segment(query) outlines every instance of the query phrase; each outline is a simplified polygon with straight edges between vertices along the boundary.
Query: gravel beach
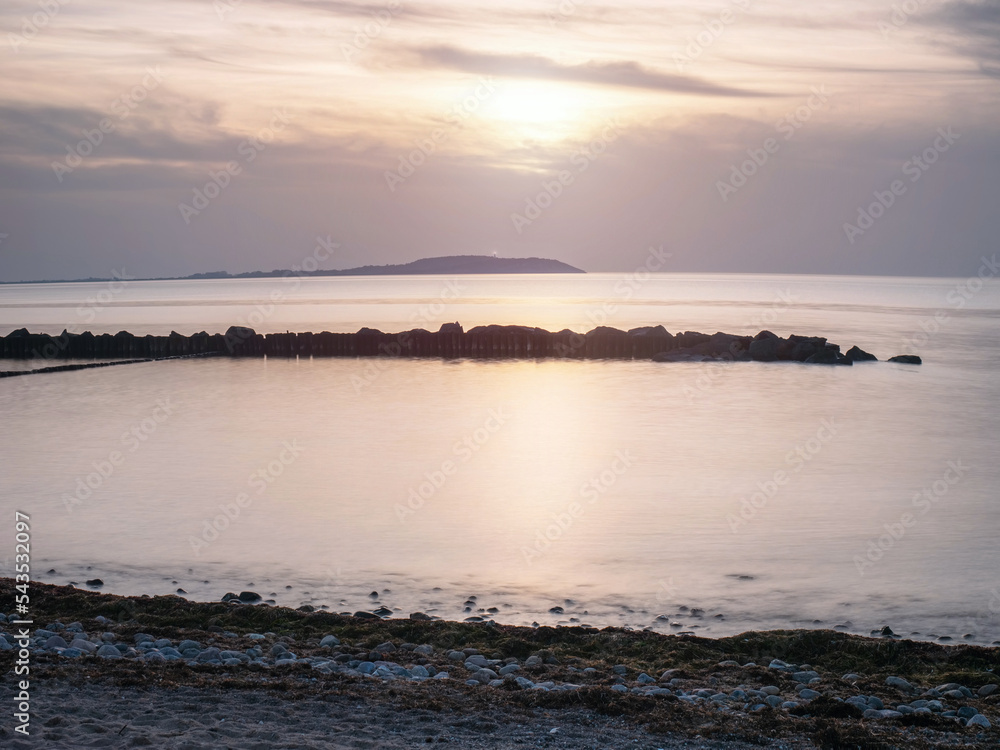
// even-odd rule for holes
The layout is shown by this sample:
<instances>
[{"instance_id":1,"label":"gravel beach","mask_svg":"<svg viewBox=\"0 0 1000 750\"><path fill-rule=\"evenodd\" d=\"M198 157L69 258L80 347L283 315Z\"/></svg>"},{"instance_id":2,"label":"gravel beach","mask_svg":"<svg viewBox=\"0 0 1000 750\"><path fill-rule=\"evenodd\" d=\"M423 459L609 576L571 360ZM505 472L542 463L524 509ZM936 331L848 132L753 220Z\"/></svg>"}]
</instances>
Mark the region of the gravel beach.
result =
<instances>
[{"instance_id":1,"label":"gravel beach","mask_svg":"<svg viewBox=\"0 0 1000 750\"><path fill-rule=\"evenodd\" d=\"M353 617L242 603L194 603L179 597L123 597L32 583L32 626L26 642L12 623L0 621L0 666L6 676L0 691L4 705L16 706L15 663L30 653L30 736L16 733L10 716L1 724L0 746L16 748L138 747L191 748L397 748L443 744L454 747L649 748L915 748L1000 746L1000 650L976 646L917 643L892 637L864 638L831 631L778 631L712 639L609 628L522 628L495 624ZM11 579L0 579L0 596L12 595Z\"/></svg>"}]
</instances>

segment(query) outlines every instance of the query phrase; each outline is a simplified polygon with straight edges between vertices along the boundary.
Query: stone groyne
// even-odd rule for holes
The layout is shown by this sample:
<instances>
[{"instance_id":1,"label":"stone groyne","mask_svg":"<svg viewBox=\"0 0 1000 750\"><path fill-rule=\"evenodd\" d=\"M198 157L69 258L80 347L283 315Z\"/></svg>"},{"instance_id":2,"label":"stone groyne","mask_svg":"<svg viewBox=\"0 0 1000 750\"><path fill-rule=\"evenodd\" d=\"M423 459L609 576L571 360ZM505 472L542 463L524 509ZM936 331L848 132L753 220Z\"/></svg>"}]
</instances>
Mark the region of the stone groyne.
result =
<instances>
[{"instance_id":1,"label":"stone groyne","mask_svg":"<svg viewBox=\"0 0 1000 750\"><path fill-rule=\"evenodd\" d=\"M602 326L583 334L568 330L553 332L525 326L500 325L478 326L467 331L458 323L446 323L436 332L419 329L390 334L366 327L354 333L259 333L246 327L230 327L225 334L202 332L187 336L174 332L167 336L139 336L123 331L116 334L68 333L52 336L19 329L0 339L0 358L49 360L62 359L158 359L195 356L274 357L408 357L495 359L602 359L670 361L790 361L814 364L849 365L878 358L854 346L843 354L839 346L822 337L791 335L783 338L764 330L754 336L696 332L670 333L662 326L641 327L627 331ZM903 355L889 360L919 365L919 357Z\"/></svg>"}]
</instances>

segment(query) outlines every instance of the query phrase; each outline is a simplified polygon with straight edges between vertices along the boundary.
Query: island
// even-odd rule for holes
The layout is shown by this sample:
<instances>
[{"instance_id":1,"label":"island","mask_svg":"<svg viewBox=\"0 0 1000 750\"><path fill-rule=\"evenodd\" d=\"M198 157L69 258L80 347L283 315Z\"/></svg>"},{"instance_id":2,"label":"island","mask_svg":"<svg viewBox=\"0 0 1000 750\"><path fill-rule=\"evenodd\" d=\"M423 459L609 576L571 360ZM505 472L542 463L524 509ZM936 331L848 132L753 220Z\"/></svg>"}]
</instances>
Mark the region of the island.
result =
<instances>
[{"instance_id":1,"label":"island","mask_svg":"<svg viewBox=\"0 0 1000 750\"><path fill-rule=\"evenodd\" d=\"M307 277L400 275L516 274L586 273L583 270L557 260L533 257L527 258L503 258L491 255L456 255L424 258L404 264L370 265L347 269L306 271L277 269L270 271L256 271L233 274L225 271L204 272L182 277L161 277L134 279L142 281L240 279L249 278L275 278L293 275ZM49 283L104 282L117 280L90 277L85 279L24 281L20 282L0 282L0 284L29 283Z\"/></svg>"}]
</instances>

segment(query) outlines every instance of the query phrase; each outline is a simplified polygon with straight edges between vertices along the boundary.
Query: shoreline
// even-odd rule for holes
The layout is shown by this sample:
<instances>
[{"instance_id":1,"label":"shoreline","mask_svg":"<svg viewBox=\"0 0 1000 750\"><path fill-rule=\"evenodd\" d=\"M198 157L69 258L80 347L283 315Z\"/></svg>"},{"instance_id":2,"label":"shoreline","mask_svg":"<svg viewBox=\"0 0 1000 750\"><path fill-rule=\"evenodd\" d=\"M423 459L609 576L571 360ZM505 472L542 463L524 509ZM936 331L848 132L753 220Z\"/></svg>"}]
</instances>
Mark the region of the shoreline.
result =
<instances>
[{"instance_id":1,"label":"shoreline","mask_svg":"<svg viewBox=\"0 0 1000 750\"><path fill-rule=\"evenodd\" d=\"M32 582L31 615L34 621L31 668L35 710L60 713L52 742L69 740L74 719L59 707L42 705L45 695L73 692L73 701L90 709L106 695L127 687L126 704L193 690L196 700L227 704L232 711L278 691L289 712L304 712L301 731L313 725L313 711L331 712L333 704L358 705L380 717L373 728L394 738L368 745L300 737L301 747L409 747L447 737L465 747L514 747L537 741L549 747L591 747L599 735L604 746L673 747L836 747L844 745L926 747L991 747L1000 742L1000 691L996 687L1000 649L962 644L949 646L895 639L875 639L828 630L766 631L715 639L612 628L548 627L530 628L483 623L365 618L258 605L190 602L177 596L124 597ZM123 748L139 734L158 747L200 747L157 735L158 727L117 722ZM233 715L228 726L260 733L260 724ZM13 649L0 651L5 674L13 667ZM0 579L0 596L12 597L12 579ZM476 733L476 723L498 726L492 737ZM265 729L284 742L283 729L267 725ZM41 732L51 717L32 726ZM431 721L416 720L430 711Z\"/></svg>"}]
</instances>

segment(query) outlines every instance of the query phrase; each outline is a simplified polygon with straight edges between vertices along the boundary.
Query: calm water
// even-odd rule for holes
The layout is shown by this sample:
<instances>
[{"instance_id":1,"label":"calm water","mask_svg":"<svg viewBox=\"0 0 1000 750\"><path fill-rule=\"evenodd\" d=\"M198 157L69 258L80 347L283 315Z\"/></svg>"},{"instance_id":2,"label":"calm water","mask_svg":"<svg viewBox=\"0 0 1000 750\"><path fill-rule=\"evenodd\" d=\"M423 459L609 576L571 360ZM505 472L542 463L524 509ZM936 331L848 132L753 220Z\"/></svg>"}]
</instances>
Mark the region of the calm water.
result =
<instances>
[{"instance_id":1,"label":"calm water","mask_svg":"<svg viewBox=\"0 0 1000 750\"><path fill-rule=\"evenodd\" d=\"M100 576L111 592L160 594L183 587L191 598L211 600L249 587L283 604L350 610L373 607L370 590L401 617L416 609L460 619L468 595L499 622L611 624L722 635L754 628L836 626L863 633L888 623L898 633L989 642L1000 639L1000 467L1000 286L992 282L961 297L964 280L658 275L645 281L623 276L573 276L133 282L113 291L105 284L0 286L0 336L17 327L49 331L215 332L243 322L261 331L437 328L442 322L534 324L551 329L663 324L670 330L822 334L846 348L854 343L882 357L914 351L926 359L921 368L883 363L833 368L782 363L516 362L365 360L188 360L0 380L0 504L32 514L35 567L42 581L62 583ZM4 575L12 571L13 542L0 552ZM696 618L681 607L706 610Z\"/></svg>"}]
</instances>

